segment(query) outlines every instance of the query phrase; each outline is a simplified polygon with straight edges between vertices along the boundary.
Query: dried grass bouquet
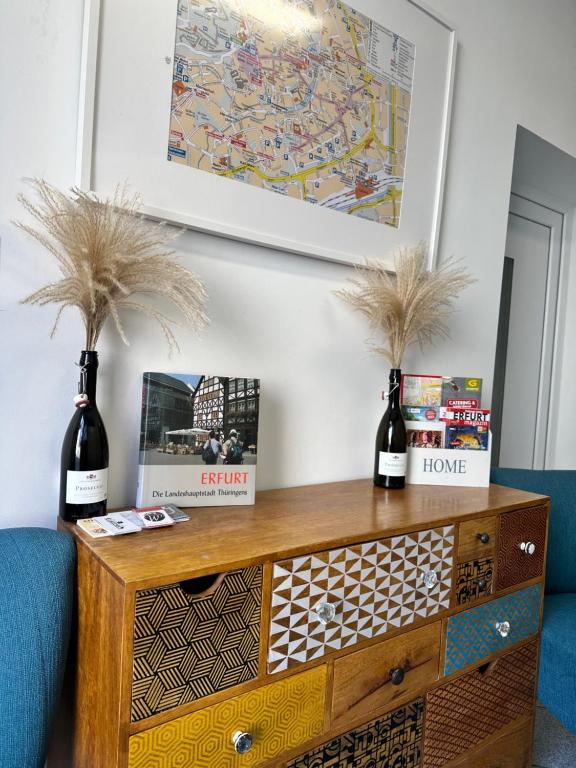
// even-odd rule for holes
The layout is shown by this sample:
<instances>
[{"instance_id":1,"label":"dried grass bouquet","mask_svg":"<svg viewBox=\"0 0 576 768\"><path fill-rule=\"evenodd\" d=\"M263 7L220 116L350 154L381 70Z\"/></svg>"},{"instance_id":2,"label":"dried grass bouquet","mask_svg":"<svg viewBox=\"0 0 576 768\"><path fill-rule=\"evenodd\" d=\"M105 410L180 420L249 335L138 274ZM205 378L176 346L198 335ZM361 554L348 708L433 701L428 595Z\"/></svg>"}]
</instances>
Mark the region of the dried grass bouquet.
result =
<instances>
[{"instance_id":1,"label":"dried grass bouquet","mask_svg":"<svg viewBox=\"0 0 576 768\"><path fill-rule=\"evenodd\" d=\"M40 225L39 229L22 222L14 223L33 237L55 257L63 277L59 281L45 286L24 299L23 303L43 305L61 304L52 331L53 337L63 310L70 306L80 309L86 332L86 350L94 350L105 322L110 315L124 343L128 344L120 317L122 310L136 310L144 313L158 322L166 337L169 347L179 349L171 325L175 322L148 305L131 298L136 294L154 294L166 297L176 306L190 326L200 330L207 322L205 311L206 291L196 275L174 260L175 251L166 247L178 234L160 224L146 220L138 213L141 197L128 195L126 188L119 187L112 198L102 200L77 188L66 194L42 179L29 181L39 201L32 203L23 193L17 197L23 206Z\"/></svg>"},{"instance_id":2,"label":"dried grass bouquet","mask_svg":"<svg viewBox=\"0 0 576 768\"><path fill-rule=\"evenodd\" d=\"M418 342L421 348L436 336L449 337L447 318L453 313L455 300L462 291L475 281L460 265L459 261L450 258L435 271L428 271L428 250L426 244L422 243L415 247L402 249L395 254L395 274L390 274L389 269L381 263L369 261L356 269L356 277L350 281L355 288L339 290L335 294L366 317L372 330L383 334L386 344L382 346L371 345L374 352L384 357L393 369L400 369L406 349L411 343Z\"/></svg>"}]
</instances>

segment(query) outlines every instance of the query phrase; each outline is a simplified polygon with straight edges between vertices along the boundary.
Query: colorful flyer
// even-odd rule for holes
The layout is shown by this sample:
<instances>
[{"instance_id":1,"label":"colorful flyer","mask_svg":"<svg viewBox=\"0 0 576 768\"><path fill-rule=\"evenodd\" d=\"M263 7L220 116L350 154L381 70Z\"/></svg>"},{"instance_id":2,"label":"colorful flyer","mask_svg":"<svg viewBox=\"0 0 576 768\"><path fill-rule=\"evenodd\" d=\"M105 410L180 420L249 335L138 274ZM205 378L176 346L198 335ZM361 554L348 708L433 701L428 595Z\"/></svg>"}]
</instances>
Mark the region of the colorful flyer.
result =
<instances>
[{"instance_id":1,"label":"colorful flyer","mask_svg":"<svg viewBox=\"0 0 576 768\"><path fill-rule=\"evenodd\" d=\"M472 409L457 407L440 407L439 419L443 421L454 421L479 424L489 424L491 411L487 409Z\"/></svg>"},{"instance_id":2,"label":"colorful flyer","mask_svg":"<svg viewBox=\"0 0 576 768\"><path fill-rule=\"evenodd\" d=\"M440 420L441 409L437 407L427 406L418 407L410 406L402 406L402 413L406 421L425 422L435 422Z\"/></svg>"},{"instance_id":3,"label":"colorful flyer","mask_svg":"<svg viewBox=\"0 0 576 768\"><path fill-rule=\"evenodd\" d=\"M418 448L439 449L443 447L444 434L442 429L433 430L431 429L407 429L407 448Z\"/></svg>"},{"instance_id":4,"label":"colorful flyer","mask_svg":"<svg viewBox=\"0 0 576 768\"><path fill-rule=\"evenodd\" d=\"M443 380L441 376L434 376L406 374L402 376L401 391L401 401L404 406L413 407L420 407L425 406L440 407L442 404L442 384Z\"/></svg>"},{"instance_id":5,"label":"colorful flyer","mask_svg":"<svg viewBox=\"0 0 576 768\"><path fill-rule=\"evenodd\" d=\"M474 450L487 451L489 446L489 425L484 423L478 424L473 424L457 421L446 422L446 429L445 446L447 449L460 450Z\"/></svg>"},{"instance_id":6,"label":"colorful flyer","mask_svg":"<svg viewBox=\"0 0 576 768\"><path fill-rule=\"evenodd\" d=\"M442 386L441 405L447 407L474 408L478 409L481 408L482 379L478 378L442 377Z\"/></svg>"}]
</instances>

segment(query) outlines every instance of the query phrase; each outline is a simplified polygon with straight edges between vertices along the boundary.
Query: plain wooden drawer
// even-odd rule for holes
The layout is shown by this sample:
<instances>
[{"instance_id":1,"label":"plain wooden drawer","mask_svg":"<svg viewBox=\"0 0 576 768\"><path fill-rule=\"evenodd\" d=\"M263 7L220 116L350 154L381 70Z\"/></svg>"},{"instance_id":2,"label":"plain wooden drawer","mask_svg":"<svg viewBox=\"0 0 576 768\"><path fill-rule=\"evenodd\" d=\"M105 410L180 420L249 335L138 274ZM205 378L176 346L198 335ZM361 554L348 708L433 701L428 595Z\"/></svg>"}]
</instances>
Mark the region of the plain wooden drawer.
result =
<instances>
[{"instance_id":1,"label":"plain wooden drawer","mask_svg":"<svg viewBox=\"0 0 576 768\"><path fill-rule=\"evenodd\" d=\"M496 551L497 517L489 517L467 521L460 524L459 528L458 561L461 562L492 557Z\"/></svg>"},{"instance_id":2,"label":"plain wooden drawer","mask_svg":"<svg viewBox=\"0 0 576 768\"><path fill-rule=\"evenodd\" d=\"M543 575L545 555L547 524L547 509L544 505L511 512L501 515L497 571L497 589L501 590Z\"/></svg>"},{"instance_id":3,"label":"plain wooden drawer","mask_svg":"<svg viewBox=\"0 0 576 768\"><path fill-rule=\"evenodd\" d=\"M262 566L244 569L136 592L135 608L131 719L135 722L251 680L258 674L262 589Z\"/></svg>"},{"instance_id":4,"label":"plain wooden drawer","mask_svg":"<svg viewBox=\"0 0 576 768\"><path fill-rule=\"evenodd\" d=\"M446 526L347 547L330 550L275 563L273 573L268 662L268 673L278 672L374 637L434 615L449 607L451 594L455 526Z\"/></svg>"},{"instance_id":5,"label":"plain wooden drawer","mask_svg":"<svg viewBox=\"0 0 576 768\"><path fill-rule=\"evenodd\" d=\"M531 586L457 614L448 620L447 628L444 673L447 676L479 662L500 651L537 633L539 629L540 612L542 589L540 583Z\"/></svg>"},{"instance_id":6,"label":"plain wooden drawer","mask_svg":"<svg viewBox=\"0 0 576 768\"><path fill-rule=\"evenodd\" d=\"M285 764L287 768L368 768L402 766L408 768L415 768L420 765L424 704L423 699L418 699L337 737Z\"/></svg>"},{"instance_id":7,"label":"plain wooden drawer","mask_svg":"<svg viewBox=\"0 0 576 768\"><path fill-rule=\"evenodd\" d=\"M255 768L277 757L282 753L321 734L324 728L326 669L322 666L292 676L132 736L129 743L129 768L251 768ZM234 748L233 737L236 732L249 733L253 739L253 746L246 754L238 754Z\"/></svg>"},{"instance_id":8,"label":"plain wooden drawer","mask_svg":"<svg viewBox=\"0 0 576 768\"><path fill-rule=\"evenodd\" d=\"M359 720L409 697L419 690L430 685L438 679L441 636L441 621L412 631L336 660L334 664L334 678L331 708L332 726L338 726Z\"/></svg>"},{"instance_id":9,"label":"plain wooden drawer","mask_svg":"<svg viewBox=\"0 0 576 768\"><path fill-rule=\"evenodd\" d=\"M528 718L521 727L490 742L471 753L461 760L447 764L446 768L531 768L532 764L530 760L533 732L532 719Z\"/></svg>"},{"instance_id":10,"label":"plain wooden drawer","mask_svg":"<svg viewBox=\"0 0 576 768\"><path fill-rule=\"evenodd\" d=\"M424 746L423 768L440 768L465 753L508 724L531 713L534 703L538 656L538 645L536 640L506 655L428 693L426 703L426 722Z\"/></svg>"}]
</instances>

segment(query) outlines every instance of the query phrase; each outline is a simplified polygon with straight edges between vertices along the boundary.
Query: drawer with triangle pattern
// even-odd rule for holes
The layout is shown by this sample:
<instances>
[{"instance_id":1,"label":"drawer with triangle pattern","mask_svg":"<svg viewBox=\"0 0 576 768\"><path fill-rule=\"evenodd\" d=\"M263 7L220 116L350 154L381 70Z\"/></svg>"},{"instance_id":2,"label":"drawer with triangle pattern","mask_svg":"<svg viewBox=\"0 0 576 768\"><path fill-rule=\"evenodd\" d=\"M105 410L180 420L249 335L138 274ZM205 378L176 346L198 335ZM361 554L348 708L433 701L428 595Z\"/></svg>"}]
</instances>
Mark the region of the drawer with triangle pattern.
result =
<instances>
[{"instance_id":1,"label":"drawer with triangle pattern","mask_svg":"<svg viewBox=\"0 0 576 768\"><path fill-rule=\"evenodd\" d=\"M326 551L274 563L268 655L268 673L275 673L339 650L429 617L449 608L451 595L454 552L454 526L445 526L389 538Z\"/></svg>"}]
</instances>

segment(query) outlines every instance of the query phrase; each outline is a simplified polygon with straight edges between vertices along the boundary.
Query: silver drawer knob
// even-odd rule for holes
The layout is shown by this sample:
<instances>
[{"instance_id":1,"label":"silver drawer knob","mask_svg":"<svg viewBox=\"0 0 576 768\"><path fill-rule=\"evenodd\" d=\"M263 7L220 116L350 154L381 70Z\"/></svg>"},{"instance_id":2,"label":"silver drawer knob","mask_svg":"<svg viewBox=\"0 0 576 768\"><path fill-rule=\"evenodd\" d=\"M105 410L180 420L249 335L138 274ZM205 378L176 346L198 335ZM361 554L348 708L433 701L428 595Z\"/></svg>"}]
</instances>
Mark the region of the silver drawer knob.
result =
<instances>
[{"instance_id":1,"label":"silver drawer knob","mask_svg":"<svg viewBox=\"0 0 576 768\"><path fill-rule=\"evenodd\" d=\"M511 629L511 624L507 620L502 622L497 622L495 626L498 633L502 638L506 638L509 636Z\"/></svg>"},{"instance_id":2,"label":"silver drawer knob","mask_svg":"<svg viewBox=\"0 0 576 768\"><path fill-rule=\"evenodd\" d=\"M525 554L531 556L535 554L536 548L536 544L530 541L526 542L522 542L520 545L520 548Z\"/></svg>"},{"instance_id":3,"label":"silver drawer knob","mask_svg":"<svg viewBox=\"0 0 576 768\"><path fill-rule=\"evenodd\" d=\"M320 602L314 611L319 621L324 625L328 624L335 619L336 611L336 607L333 603L327 602Z\"/></svg>"},{"instance_id":4,"label":"silver drawer knob","mask_svg":"<svg viewBox=\"0 0 576 768\"><path fill-rule=\"evenodd\" d=\"M235 751L239 754L244 754L250 751L253 745L253 739L252 735L246 732L238 731L233 734L232 739Z\"/></svg>"},{"instance_id":5,"label":"silver drawer knob","mask_svg":"<svg viewBox=\"0 0 576 768\"><path fill-rule=\"evenodd\" d=\"M424 585L429 589L430 589L436 586L438 582L438 577L436 571L430 571L426 572L422 572L421 579Z\"/></svg>"}]
</instances>

